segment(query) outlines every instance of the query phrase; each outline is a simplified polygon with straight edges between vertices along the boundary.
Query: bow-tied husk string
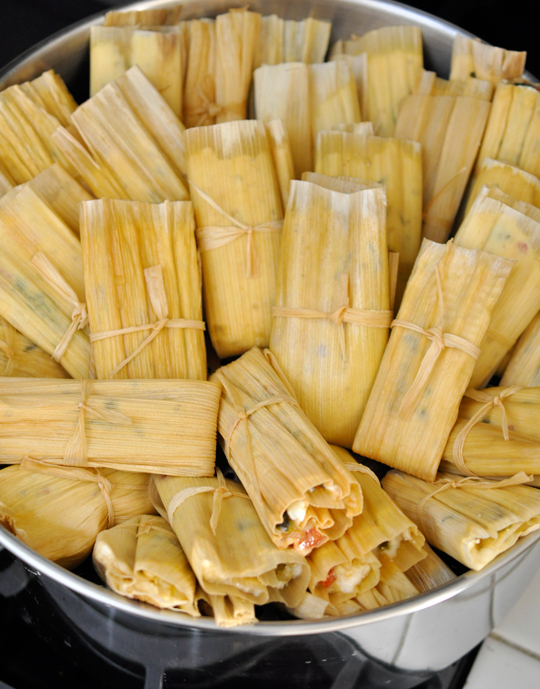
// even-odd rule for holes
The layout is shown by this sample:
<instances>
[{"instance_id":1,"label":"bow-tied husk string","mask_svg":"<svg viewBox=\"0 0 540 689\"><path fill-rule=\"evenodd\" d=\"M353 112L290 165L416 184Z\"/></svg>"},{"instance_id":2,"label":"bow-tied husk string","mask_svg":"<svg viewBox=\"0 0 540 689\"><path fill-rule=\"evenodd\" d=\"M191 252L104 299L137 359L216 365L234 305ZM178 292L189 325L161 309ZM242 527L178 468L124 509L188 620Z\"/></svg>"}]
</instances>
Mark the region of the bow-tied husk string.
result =
<instances>
[{"instance_id":1,"label":"bow-tied husk string","mask_svg":"<svg viewBox=\"0 0 540 689\"><path fill-rule=\"evenodd\" d=\"M340 345L342 360L347 361L344 325L346 323L375 328L390 328L393 315L392 310L376 310L354 309L349 306L350 302L348 284L349 274L342 274L340 304L335 311L329 313L311 309L293 308L274 306L272 312L273 317L319 319L327 319L337 327Z\"/></svg>"},{"instance_id":2,"label":"bow-tied husk string","mask_svg":"<svg viewBox=\"0 0 540 689\"><path fill-rule=\"evenodd\" d=\"M4 352L6 359L6 364L4 370L0 375L3 377L11 376L14 370L16 352L15 354L16 346L16 331L10 323L4 319L0 319L0 325L2 325L4 330L4 341L0 340L0 350Z\"/></svg>"},{"instance_id":3,"label":"bow-tied husk string","mask_svg":"<svg viewBox=\"0 0 540 689\"><path fill-rule=\"evenodd\" d=\"M232 103L224 105L220 105L210 98L204 90L203 85L199 84L196 88L196 92L201 101L200 105L189 109L190 114L198 117L194 126L200 126L208 123L206 119L210 118L214 120L217 116L229 113L242 120L246 117L246 104L242 103ZM207 90L214 92L214 87L210 86Z\"/></svg>"},{"instance_id":4,"label":"bow-tied husk string","mask_svg":"<svg viewBox=\"0 0 540 689\"><path fill-rule=\"evenodd\" d=\"M256 260L255 249L253 241L253 233L269 233L280 232L283 226L283 220L266 222L253 226L248 225L236 219L225 211L207 194L190 180L190 187L195 190L201 198L215 210L226 218L232 224L228 226L206 226L197 228L196 232L198 248L201 252L218 248L234 241L245 235L247 236L246 259L246 278L254 278L253 266Z\"/></svg>"},{"instance_id":5,"label":"bow-tied husk string","mask_svg":"<svg viewBox=\"0 0 540 689\"><path fill-rule=\"evenodd\" d=\"M141 344L128 356L108 373L110 378L123 368L132 360L148 345L155 339L164 328L187 328L205 330L206 325L203 321L188 319L173 319L168 317L168 303L164 285L162 268L160 264L144 270L144 274L149 298L154 312L157 318L157 322L96 333L90 334L90 341L93 342L120 335L138 332L151 331Z\"/></svg>"},{"instance_id":6,"label":"bow-tied husk string","mask_svg":"<svg viewBox=\"0 0 540 689\"><path fill-rule=\"evenodd\" d=\"M86 466L88 462L86 430L85 429L85 413L89 413L97 418L110 423L115 423L123 425L131 425L132 421L128 416L120 412L109 410L105 410L101 411L87 404L87 387L89 381L81 380L81 400L78 404L79 414L78 422L73 436L69 442L64 454L64 459L67 465L72 466Z\"/></svg>"},{"instance_id":7,"label":"bow-tied husk string","mask_svg":"<svg viewBox=\"0 0 540 689\"><path fill-rule=\"evenodd\" d=\"M470 389L465 392L465 396L479 402L484 402L483 406L476 412L462 429L456 437L453 447L453 457L454 463L461 473L465 475L479 477L473 472L466 466L464 454L464 448L467 435L476 424L480 422L487 412L493 407L498 406L501 411L501 423L504 440L509 441L509 433L507 415L503 400L521 390L522 386L511 386L502 391L498 395L493 396L483 391L478 391Z\"/></svg>"},{"instance_id":8,"label":"bow-tied husk string","mask_svg":"<svg viewBox=\"0 0 540 689\"><path fill-rule=\"evenodd\" d=\"M31 263L37 270L45 281L64 299L73 305L73 310L71 316L72 322L55 348L52 354L53 360L59 363L77 330L81 330L88 324L88 316L86 303L80 302L75 292L43 252L37 252L32 258Z\"/></svg>"},{"instance_id":9,"label":"bow-tied husk string","mask_svg":"<svg viewBox=\"0 0 540 689\"><path fill-rule=\"evenodd\" d=\"M190 487L183 489L174 495L170 501L167 510L167 519L172 528L174 515L176 511L185 500L196 495L209 492L213 492L213 503L210 524L213 533L215 536L220 514L223 500L230 497L237 497L249 500L249 496L245 493L232 491L227 487L224 476L218 467L216 467L216 474L218 486L208 486Z\"/></svg>"},{"instance_id":10,"label":"bow-tied husk string","mask_svg":"<svg viewBox=\"0 0 540 689\"><path fill-rule=\"evenodd\" d=\"M43 473L63 478L97 483L106 504L108 517L107 528L112 528L115 524L115 517L114 508L111 496L112 483L95 468L64 467L39 461L27 456L20 462L20 468L25 470Z\"/></svg>"},{"instance_id":11,"label":"bow-tied husk string","mask_svg":"<svg viewBox=\"0 0 540 689\"><path fill-rule=\"evenodd\" d=\"M444 307L443 294L439 266L435 270L437 290L437 306L438 310L437 325L427 330L411 322L398 319L392 320L391 327L399 327L414 331L427 337L431 344L424 356L416 375L408 391L405 395L398 410L398 416L402 418L409 418L416 407L424 391L434 367L443 350L447 348L453 348L458 349L466 354L476 361L481 353L480 348L462 337L443 332Z\"/></svg>"}]
</instances>

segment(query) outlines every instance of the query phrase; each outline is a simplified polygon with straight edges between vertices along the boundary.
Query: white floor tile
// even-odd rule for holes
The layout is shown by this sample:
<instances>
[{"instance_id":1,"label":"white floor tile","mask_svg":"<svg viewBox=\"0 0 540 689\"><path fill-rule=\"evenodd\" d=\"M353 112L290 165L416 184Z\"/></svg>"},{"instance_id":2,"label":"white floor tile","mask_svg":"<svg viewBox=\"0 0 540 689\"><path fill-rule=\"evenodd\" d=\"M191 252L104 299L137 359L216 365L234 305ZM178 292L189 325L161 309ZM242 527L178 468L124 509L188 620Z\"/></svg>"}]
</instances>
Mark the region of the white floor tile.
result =
<instances>
[{"instance_id":1,"label":"white floor tile","mask_svg":"<svg viewBox=\"0 0 540 689\"><path fill-rule=\"evenodd\" d=\"M533 657L489 636L482 647L465 684L463 689L538 689L540 685L540 660Z\"/></svg>"},{"instance_id":2,"label":"white floor tile","mask_svg":"<svg viewBox=\"0 0 540 689\"><path fill-rule=\"evenodd\" d=\"M540 569L521 598L503 622L498 625L494 631L496 635L535 654L540 657ZM540 687L540 677L538 686Z\"/></svg>"}]
</instances>

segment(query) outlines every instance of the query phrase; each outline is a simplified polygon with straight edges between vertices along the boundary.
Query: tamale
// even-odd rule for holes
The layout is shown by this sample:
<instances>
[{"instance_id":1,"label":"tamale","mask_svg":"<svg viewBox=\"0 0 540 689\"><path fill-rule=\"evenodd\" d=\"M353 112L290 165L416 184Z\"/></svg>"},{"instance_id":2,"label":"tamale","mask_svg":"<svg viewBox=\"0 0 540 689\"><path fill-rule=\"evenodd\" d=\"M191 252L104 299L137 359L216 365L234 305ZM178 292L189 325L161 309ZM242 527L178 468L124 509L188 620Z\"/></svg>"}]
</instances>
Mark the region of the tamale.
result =
<instances>
[{"instance_id":1,"label":"tamale","mask_svg":"<svg viewBox=\"0 0 540 689\"><path fill-rule=\"evenodd\" d=\"M540 210L524 202L516 201L494 187L480 193L457 233L454 241L456 245L470 249L481 249L495 255L514 260L514 265L501 295L493 311L491 322L481 345L482 352L477 362L469 385L477 389L485 387L510 349L540 309Z\"/></svg>"},{"instance_id":2,"label":"tamale","mask_svg":"<svg viewBox=\"0 0 540 689\"><path fill-rule=\"evenodd\" d=\"M423 236L434 241L444 242L448 238L481 142L490 109L490 103L480 98L460 96L409 95L402 101L396 125L395 136L402 139L419 142L422 146L423 172Z\"/></svg>"},{"instance_id":3,"label":"tamale","mask_svg":"<svg viewBox=\"0 0 540 689\"><path fill-rule=\"evenodd\" d=\"M444 245L424 240L406 291L353 445L353 451L429 480L433 481L449 435L457 417L460 402L467 387L480 351L479 347L488 328L493 310L512 267L512 261L483 252L455 246L450 242Z\"/></svg>"},{"instance_id":4,"label":"tamale","mask_svg":"<svg viewBox=\"0 0 540 689\"><path fill-rule=\"evenodd\" d=\"M138 516L99 534L93 552L93 562L102 578L112 590L122 595L149 603L160 608L177 610L196 617L200 616L196 599L196 580L192 570L174 532L164 518L157 516L144 515Z\"/></svg>"},{"instance_id":5,"label":"tamale","mask_svg":"<svg viewBox=\"0 0 540 689\"><path fill-rule=\"evenodd\" d=\"M404 97L412 93L423 66L422 39L420 27L411 26L387 26L369 32L360 37L354 37L349 41L338 41L332 48L331 55L343 54L358 55L366 52L368 62L367 89L365 96L366 108L362 107L364 119L373 122L376 134L382 136L393 136L399 108Z\"/></svg>"},{"instance_id":6,"label":"tamale","mask_svg":"<svg viewBox=\"0 0 540 689\"><path fill-rule=\"evenodd\" d=\"M456 575L452 571L434 551L425 543L422 548L427 554L425 558L407 570L404 574L420 592L426 592L451 581L455 579Z\"/></svg>"},{"instance_id":7,"label":"tamale","mask_svg":"<svg viewBox=\"0 0 540 689\"><path fill-rule=\"evenodd\" d=\"M207 380L201 286L195 240L195 222L191 202L167 202L156 204L102 199L83 203L81 207L81 226L88 310L96 378L174 378Z\"/></svg>"},{"instance_id":8,"label":"tamale","mask_svg":"<svg viewBox=\"0 0 540 689\"><path fill-rule=\"evenodd\" d=\"M0 463L18 463L26 456L52 464L79 467L101 467L180 476L212 475L214 470L216 430L220 390L217 385L205 381L183 380L76 381L56 379L0 378L0 392L3 403L0 407L2 444L0 452Z\"/></svg>"},{"instance_id":9,"label":"tamale","mask_svg":"<svg viewBox=\"0 0 540 689\"><path fill-rule=\"evenodd\" d=\"M271 309L274 302L276 271L283 213L278 180L265 125L257 121L242 121L186 130L185 139L191 193L197 224L197 243L201 253L205 310L210 337L219 357L223 358L240 354L254 345L267 346L272 322Z\"/></svg>"},{"instance_id":10,"label":"tamale","mask_svg":"<svg viewBox=\"0 0 540 689\"><path fill-rule=\"evenodd\" d=\"M326 54L330 37L331 23L310 17L300 21L284 20L276 15L262 16L259 40L257 44L254 63L254 69L264 65L275 65L281 63L301 62L308 63L323 63Z\"/></svg>"},{"instance_id":11,"label":"tamale","mask_svg":"<svg viewBox=\"0 0 540 689\"><path fill-rule=\"evenodd\" d=\"M47 354L14 328L10 323L0 316L0 376L47 378L66 378L70 375Z\"/></svg>"},{"instance_id":12,"label":"tamale","mask_svg":"<svg viewBox=\"0 0 540 689\"><path fill-rule=\"evenodd\" d=\"M141 514L152 514L153 508L148 496L149 475L105 469L91 469L45 466L41 463L26 459L23 466L12 466L0 470L0 524L6 528L41 555L68 568L74 568L90 554L99 532Z\"/></svg>"},{"instance_id":13,"label":"tamale","mask_svg":"<svg viewBox=\"0 0 540 689\"><path fill-rule=\"evenodd\" d=\"M493 84L489 81L470 76L457 79L452 79L448 80L438 77L434 71L422 70L413 93L419 95L427 95L464 96L475 97L491 101L495 88Z\"/></svg>"},{"instance_id":14,"label":"tamale","mask_svg":"<svg viewBox=\"0 0 540 689\"><path fill-rule=\"evenodd\" d=\"M521 77L525 68L526 52L511 51L489 45L480 41L458 33L454 40L452 54L450 79L465 79L470 76L475 76L480 79L487 80L496 85L501 81L506 80L510 81Z\"/></svg>"},{"instance_id":15,"label":"tamale","mask_svg":"<svg viewBox=\"0 0 540 689\"><path fill-rule=\"evenodd\" d=\"M520 385L528 387L535 387L540 386L540 313L538 313L520 337L514 350L511 358L508 363L501 381L501 385L505 386L516 385Z\"/></svg>"},{"instance_id":16,"label":"tamale","mask_svg":"<svg viewBox=\"0 0 540 689\"><path fill-rule=\"evenodd\" d=\"M219 417L219 431L228 460L250 496L264 527L276 545L281 548L293 547L297 551L307 555L313 548L342 535L362 508L361 487L344 467L301 409L293 396L292 389L270 353L253 348L236 361L218 370L210 379L220 385L223 391Z\"/></svg>"},{"instance_id":17,"label":"tamale","mask_svg":"<svg viewBox=\"0 0 540 689\"><path fill-rule=\"evenodd\" d=\"M210 596L245 598L248 603L261 605L270 602L281 602L293 608L300 603L305 594L309 577L309 568L304 558L291 549L281 550L272 543L261 523L251 501L240 484L225 479L218 473L218 478L176 478L156 476L152 479L163 505L162 509L178 538L201 587Z\"/></svg>"},{"instance_id":18,"label":"tamale","mask_svg":"<svg viewBox=\"0 0 540 689\"><path fill-rule=\"evenodd\" d=\"M418 143L404 141L399 139L362 136L341 132L320 132L317 143L315 172L333 176L351 176L363 181L376 182L384 185L387 197L387 239L389 250L399 253L400 259L397 292L397 299L399 303L420 247L422 224L422 166L421 147Z\"/></svg>"},{"instance_id":19,"label":"tamale","mask_svg":"<svg viewBox=\"0 0 540 689\"><path fill-rule=\"evenodd\" d=\"M390 471L383 480L383 487L411 519L417 523L431 545L443 551L473 570L480 570L500 554L512 546L520 538L540 528L540 492L526 485L506 485L502 482L470 478L456 480L455 476L439 474L439 483L431 484L398 471Z\"/></svg>"},{"instance_id":20,"label":"tamale","mask_svg":"<svg viewBox=\"0 0 540 689\"><path fill-rule=\"evenodd\" d=\"M291 180L295 177L294 165L290 140L282 121L280 119L271 121L265 124L266 129L279 187L282 203L282 207L286 208L288 201Z\"/></svg>"},{"instance_id":21,"label":"tamale","mask_svg":"<svg viewBox=\"0 0 540 689\"><path fill-rule=\"evenodd\" d=\"M386 239L384 191L379 188L341 194L309 182L293 181L283 229L270 348L291 385L302 408L326 441L351 447L387 342L392 313L389 309L388 255Z\"/></svg>"},{"instance_id":22,"label":"tamale","mask_svg":"<svg viewBox=\"0 0 540 689\"><path fill-rule=\"evenodd\" d=\"M210 19L194 19L186 23L189 40L189 45L183 99L183 121L186 127L190 127L215 124L215 21Z\"/></svg>"}]
</instances>

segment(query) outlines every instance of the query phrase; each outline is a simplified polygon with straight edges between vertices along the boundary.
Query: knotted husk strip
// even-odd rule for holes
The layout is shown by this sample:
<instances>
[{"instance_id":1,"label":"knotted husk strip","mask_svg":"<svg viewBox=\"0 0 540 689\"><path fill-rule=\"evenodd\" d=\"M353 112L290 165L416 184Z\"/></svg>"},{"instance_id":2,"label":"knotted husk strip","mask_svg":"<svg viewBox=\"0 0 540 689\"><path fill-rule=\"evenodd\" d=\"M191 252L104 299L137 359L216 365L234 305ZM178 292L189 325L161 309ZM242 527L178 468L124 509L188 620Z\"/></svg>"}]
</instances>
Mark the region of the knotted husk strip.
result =
<instances>
[{"instance_id":1,"label":"knotted husk strip","mask_svg":"<svg viewBox=\"0 0 540 689\"><path fill-rule=\"evenodd\" d=\"M471 354L451 345L444 348L437 357L416 402L401 409L416 376L424 370L422 364L434 344L426 335L403 327L394 327L353 445L353 451L429 480L433 481L451 429L457 418L460 403L474 369L475 359ZM488 328L493 310L512 267L512 262L480 251L464 249L449 243L444 245L424 240L398 314L398 321L416 324L426 331L433 328L432 338L439 326L444 334L457 336L473 346L470 350L476 352ZM440 279L440 294L437 286Z\"/></svg>"},{"instance_id":2,"label":"knotted husk strip","mask_svg":"<svg viewBox=\"0 0 540 689\"><path fill-rule=\"evenodd\" d=\"M422 146L423 170L423 236L434 241L445 242L449 235L480 145L490 110L490 103L479 98L464 96L409 95L402 101L394 135L402 139L419 142Z\"/></svg>"},{"instance_id":3,"label":"knotted husk strip","mask_svg":"<svg viewBox=\"0 0 540 689\"><path fill-rule=\"evenodd\" d=\"M24 466L12 466L0 470L0 524L6 528L41 555L70 569L76 567L90 554L98 534L109 526L109 513L103 491L108 491L112 505L114 523L118 524L140 514L152 514L153 508L148 496L149 475L106 469L75 469L64 467L45 466L27 460Z\"/></svg>"},{"instance_id":4,"label":"knotted husk strip","mask_svg":"<svg viewBox=\"0 0 540 689\"><path fill-rule=\"evenodd\" d=\"M479 389L485 387L510 349L540 309L540 210L523 202L516 201L495 188L484 190L477 198L455 237L455 244L470 249L479 249L514 261L514 265L500 298L494 308L490 325L481 345L482 352L476 364L470 384L472 388Z\"/></svg>"},{"instance_id":5,"label":"knotted husk strip","mask_svg":"<svg viewBox=\"0 0 540 689\"><path fill-rule=\"evenodd\" d=\"M0 417L10 423L2 423L2 443L0 458L4 463L17 463L26 455L55 464L110 468L180 476L212 475L214 470L216 429L220 390L215 384L202 381L179 380L159 381L84 381L83 390L79 381L15 378L0 378Z\"/></svg>"},{"instance_id":6,"label":"knotted husk strip","mask_svg":"<svg viewBox=\"0 0 540 689\"><path fill-rule=\"evenodd\" d=\"M422 70L419 78L413 93L420 95L467 96L480 98L487 101L491 101L495 88L495 86L489 81L473 77L468 75L460 79L452 79L448 80L438 77L434 71Z\"/></svg>"},{"instance_id":7,"label":"knotted husk strip","mask_svg":"<svg viewBox=\"0 0 540 689\"><path fill-rule=\"evenodd\" d=\"M409 276L420 247L422 227L422 165L421 146L415 142L409 142L394 138L385 138L355 135L343 132L321 132L318 138L317 144L315 172L333 176L349 176L365 181L382 183L386 189L387 201L387 235L388 249L400 254L400 260L397 291L397 303L399 304Z\"/></svg>"},{"instance_id":8,"label":"knotted husk strip","mask_svg":"<svg viewBox=\"0 0 540 689\"><path fill-rule=\"evenodd\" d=\"M47 378L68 378L69 374L46 353L19 332L4 318L0 317L0 376Z\"/></svg>"},{"instance_id":9,"label":"knotted husk strip","mask_svg":"<svg viewBox=\"0 0 540 689\"><path fill-rule=\"evenodd\" d=\"M370 189L348 194L329 190L309 182L293 181L284 225L276 289L276 304L270 342L270 347L292 387L301 407L326 441L351 447L388 339L390 325L388 259L385 218L385 198L383 189ZM301 317L305 310L328 314L327 318ZM378 318L371 326L368 316ZM290 312L290 318L281 314Z\"/></svg>"},{"instance_id":10,"label":"knotted husk strip","mask_svg":"<svg viewBox=\"0 0 540 689\"><path fill-rule=\"evenodd\" d=\"M511 51L485 44L478 39L474 39L458 33L454 40L452 54L450 79L465 79L470 76L474 76L480 79L487 80L496 85L501 81L506 80L510 81L522 77L525 68L526 52Z\"/></svg>"},{"instance_id":11,"label":"knotted husk strip","mask_svg":"<svg viewBox=\"0 0 540 689\"><path fill-rule=\"evenodd\" d=\"M179 23L183 8L183 4L178 4L162 9L132 10L125 11L119 10L113 10L106 13L104 21L104 26L138 26L151 27L163 25L174 25Z\"/></svg>"},{"instance_id":12,"label":"knotted husk strip","mask_svg":"<svg viewBox=\"0 0 540 689\"><path fill-rule=\"evenodd\" d=\"M188 42L187 60L183 100L183 122L187 128L215 124L215 100L215 21L211 19L195 19L186 22Z\"/></svg>"},{"instance_id":13,"label":"knotted husk strip","mask_svg":"<svg viewBox=\"0 0 540 689\"><path fill-rule=\"evenodd\" d=\"M292 547L305 555L328 540L340 537L352 522L352 517L362 511L362 498L360 486L339 461L331 449L295 401L291 387L270 353L253 348L236 361L218 370L210 378L221 385L223 390L219 419L219 431L229 461L245 487L266 530L276 545L281 548Z\"/></svg>"},{"instance_id":14,"label":"knotted husk strip","mask_svg":"<svg viewBox=\"0 0 540 689\"><path fill-rule=\"evenodd\" d=\"M423 546L426 557L406 571L405 575L418 590L420 592L426 592L451 581L455 579L456 575L452 571L426 542Z\"/></svg>"},{"instance_id":15,"label":"knotted husk strip","mask_svg":"<svg viewBox=\"0 0 540 689\"><path fill-rule=\"evenodd\" d=\"M441 490L444 485L431 484L398 471L390 471L383 480L383 487L411 519L419 523L419 507L426 537L431 545L445 552L471 569L480 570L501 553L507 550L520 538L540 528L540 491L525 485L499 486L500 482L489 482L482 479L482 484L474 485L475 479L470 479L456 487L451 483L447 489ZM439 480L457 481L457 477L447 474L439 474Z\"/></svg>"},{"instance_id":16,"label":"knotted husk strip","mask_svg":"<svg viewBox=\"0 0 540 689\"><path fill-rule=\"evenodd\" d=\"M367 92L365 96L366 107L361 110L366 120L373 122L376 134L385 137L393 136L399 108L403 99L413 91L423 66L422 35L419 27L411 26L390 26L374 30L348 41L338 41L333 47L331 53L332 57L338 54L358 55L366 52L368 61L367 76Z\"/></svg>"},{"instance_id":17,"label":"knotted husk strip","mask_svg":"<svg viewBox=\"0 0 540 689\"><path fill-rule=\"evenodd\" d=\"M281 120L272 120L265 125L276 172L283 209L287 207L291 180L295 179L294 165L290 140L287 132Z\"/></svg>"},{"instance_id":18,"label":"knotted husk strip","mask_svg":"<svg viewBox=\"0 0 540 689\"><path fill-rule=\"evenodd\" d=\"M259 519L252 503L239 483L217 478L176 478L155 476L153 480L163 506L169 513L169 521L181 544L200 585L207 594L213 596L241 598L252 604L260 605L274 601L282 602L294 608L304 597L309 579L309 567L303 557L291 549L286 550L278 549L268 536ZM214 495L218 491L224 491L221 506L214 533L211 524L214 508ZM178 493L187 490L185 499L178 503L172 515L169 506ZM196 488L211 488L205 492L197 492Z\"/></svg>"},{"instance_id":19,"label":"knotted husk strip","mask_svg":"<svg viewBox=\"0 0 540 689\"><path fill-rule=\"evenodd\" d=\"M331 29L331 23L310 17L300 21L285 20L275 15L262 17L260 32L255 54L254 69L264 65L275 65L282 63L301 62L306 63L323 63L327 51Z\"/></svg>"},{"instance_id":20,"label":"knotted husk strip","mask_svg":"<svg viewBox=\"0 0 540 689\"><path fill-rule=\"evenodd\" d=\"M186 130L185 138L192 197L198 230L211 227L217 240L220 236L219 227L230 228L232 224L228 214L244 225L256 229L260 225L281 221L283 217L279 186L265 125L257 121L242 121ZM269 342L272 321L271 310L274 300L280 232L253 232L215 248L201 252L205 313L212 343L220 359L240 354L254 345L266 346ZM194 184L203 191L225 214L217 210L196 191ZM245 264L250 260L252 264L251 278Z\"/></svg>"},{"instance_id":21,"label":"knotted husk strip","mask_svg":"<svg viewBox=\"0 0 540 689\"><path fill-rule=\"evenodd\" d=\"M505 370L504 375L501 381L501 385L505 386L514 385L519 385L527 387L536 387L540 386L540 312L534 318L519 339Z\"/></svg>"},{"instance_id":22,"label":"knotted husk strip","mask_svg":"<svg viewBox=\"0 0 540 689\"><path fill-rule=\"evenodd\" d=\"M165 318L202 321L202 298L195 240L195 225L192 204L188 202L167 202L157 204L101 199L81 205L81 221L85 276L90 324L93 337L135 326L156 324L164 315L156 314L150 300L145 270L158 268L163 277L163 285L168 309ZM166 324L163 330L126 365L121 364L150 336L151 328L141 332L122 333L103 339L93 339L93 352L97 378L170 378L206 380L206 355L203 329L170 327Z\"/></svg>"},{"instance_id":23,"label":"knotted husk strip","mask_svg":"<svg viewBox=\"0 0 540 689\"><path fill-rule=\"evenodd\" d=\"M122 595L149 603L159 608L177 610L195 617L200 616L196 596L196 579L178 539L166 520L159 516L141 515L100 533L97 538L93 553L93 562L101 577L113 591Z\"/></svg>"}]
</instances>

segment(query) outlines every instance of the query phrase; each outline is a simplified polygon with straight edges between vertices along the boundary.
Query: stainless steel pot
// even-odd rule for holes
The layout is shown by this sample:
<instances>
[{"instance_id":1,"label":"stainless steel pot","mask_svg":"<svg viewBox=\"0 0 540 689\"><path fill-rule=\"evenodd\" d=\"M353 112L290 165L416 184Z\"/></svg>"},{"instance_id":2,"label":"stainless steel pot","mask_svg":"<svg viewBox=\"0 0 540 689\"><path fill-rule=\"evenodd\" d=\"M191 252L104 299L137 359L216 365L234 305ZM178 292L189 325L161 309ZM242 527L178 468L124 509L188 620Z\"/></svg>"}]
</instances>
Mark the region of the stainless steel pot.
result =
<instances>
[{"instance_id":1,"label":"stainless steel pot","mask_svg":"<svg viewBox=\"0 0 540 689\"><path fill-rule=\"evenodd\" d=\"M23 561L26 570L41 581L45 591L75 620L81 605L89 606L95 613L93 624L97 635L113 619L125 628L142 629L151 635L158 629L167 638L181 639L195 636L212 658L212 645L218 638L253 649L267 637L296 637L315 638L321 635L346 641L349 651L353 656L356 649L394 668L413 671L440 670L455 661L478 644L514 605L540 565L540 532L524 538L480 573L468 572L449 584L410 600L360 615L321 621L261 622L254 626L229 630L217 629L211 619L193 620L184 616L123 598L52 563L37 554L0 526L0 543ZM458 29L450 24L397 3L380 0L254 0L249 6L265 14L276 13L283 17L299 19L310 15L331 20L333 24L332 40L391 24L414 24L420 26L423 33L427 65L443 76L447 75L453 39ZM88 44L90 26L102 22L102 16L96 16L54 36L23 55L0 72L0 88L32 78L51 68L60 73L72 90L83 95L87 86ZM225 0L185 0L185 18L215 15L234 5L244 6L243 0L232 3ZM165 6L172 3L155 1L133 4L130 8L142 9Z\"/></svg>"}]
</instances>

